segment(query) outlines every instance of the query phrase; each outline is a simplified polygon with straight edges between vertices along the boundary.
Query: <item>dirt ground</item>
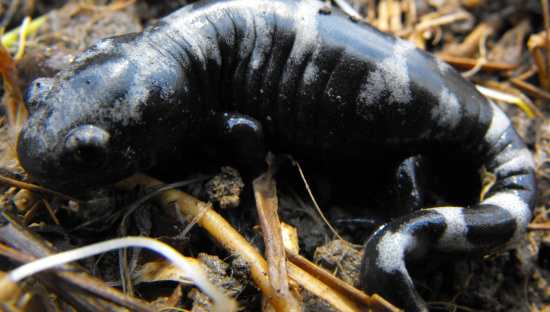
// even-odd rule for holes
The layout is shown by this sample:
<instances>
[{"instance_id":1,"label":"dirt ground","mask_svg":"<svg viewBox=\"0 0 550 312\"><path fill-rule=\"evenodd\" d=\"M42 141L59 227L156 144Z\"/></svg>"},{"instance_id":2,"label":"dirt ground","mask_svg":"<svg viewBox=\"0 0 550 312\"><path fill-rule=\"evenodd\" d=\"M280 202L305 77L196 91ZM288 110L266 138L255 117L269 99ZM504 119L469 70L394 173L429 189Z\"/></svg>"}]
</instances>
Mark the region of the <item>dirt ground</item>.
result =
<instances>
[{"instance_id":1,"label":"dirt ground","mask_svg":"<svg viewBox=\"0 0 550 312\"><path fill-rule=\"evenodd\" d=\"M55 75L87 47L105 37L137 31L184 5L186 1L83 1L0 0L0 27L5 27L6 39L30 15L34 21L47 17L27 38L23 54L17 40L2 40L6 48L0 52L0 71L4 77L0 93L4 110L0 132L0 200L3 216L0 220L0 271L8 271L35 258L125 235L154 237L198 260L208 278L218 284L231 296L236 297L243 311L259 311L265 303L249 261L229 253L215 240L220 240L200 223L182 236L182 232L191 222L188 218L168 212L156 202L141 199L148 191L131 183L72 193L52 192L35 185L18 165L14 150L17 133L27 115L22 105L24 92L35 78ZM497 100L534 153L539 186L533 220L523 241L514 249L480 259L434 256L409 265L418 290L433 311L547 311L550 300L550 239L547 207L550 203L550 157L550 110L550 39L544 30L548 27L548 3L536 0L361 0L350 5L376 27L407 39L436 54L459 70L470 81L514 97ZM123 252L111 252L88 258L68 267L70 272L41 273L12 288L0 287L0 311L148 311L175 308L199 311L211 309L208 299L195 288L186 284L162 258L143 249L133 248ZM328 173L321 168L304 164L306 177L325 216L343 238L354 246L337 240L316 210L294 166L287 161L280 165L277 181L279 219L298 231L293 244L299 246L299 254L355 287L360 288L358 273L361 245L376 226L389 218L384 211L384 188L367 172ZM181 187L185 192L213 206L259 252L265 249L250 185L231 169L210 166L198 157L183 160L174 156L146 173L167 182L195 179L193 183ZM477 195L481 184L478 174L465 176L445 166L433 178L437 185L443 177L460 181L445 187L450 190L468 180L466 188L441 197L436 190L429 190L428 203L432 206L453 204L456 196L472 190ZM332 311L331 299L320 298L314 287L292 286L307 311Z\"/></svg>"}]
</instances>

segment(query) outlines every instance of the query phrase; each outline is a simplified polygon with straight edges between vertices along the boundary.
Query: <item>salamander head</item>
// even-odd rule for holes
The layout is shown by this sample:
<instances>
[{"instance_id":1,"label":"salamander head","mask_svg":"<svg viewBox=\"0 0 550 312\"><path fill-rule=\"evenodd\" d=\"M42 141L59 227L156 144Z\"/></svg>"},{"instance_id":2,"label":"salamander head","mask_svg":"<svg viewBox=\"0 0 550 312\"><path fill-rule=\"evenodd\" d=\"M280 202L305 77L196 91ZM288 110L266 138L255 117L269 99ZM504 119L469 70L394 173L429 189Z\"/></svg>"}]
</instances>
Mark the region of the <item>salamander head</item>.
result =
<instances>
[{"instance_id":1,"label":"salamander head","mask_svg":"<svg viewBox=\"0 0 550 312\"><path fill-rule=\"evenodd\" d=\"M77 59L67 71L62 72L53 78L42 78L35 80L28 93L27 102L30 117L19 135L17 151L20 164L29 174L36 181L54 188L69 188L99 186L115 182L151 165L153 161L153 151L161 153L159 146L152 146L163 131L151 131L159 126L159 117L144 104L151 105L152 97L159 98L159 94L153 91L146 85L139 86L141 92L136 92L137 69L129 62L125 63L122 58L108 59L100 55L91 59Z\"/></svg>"}]
</instances>

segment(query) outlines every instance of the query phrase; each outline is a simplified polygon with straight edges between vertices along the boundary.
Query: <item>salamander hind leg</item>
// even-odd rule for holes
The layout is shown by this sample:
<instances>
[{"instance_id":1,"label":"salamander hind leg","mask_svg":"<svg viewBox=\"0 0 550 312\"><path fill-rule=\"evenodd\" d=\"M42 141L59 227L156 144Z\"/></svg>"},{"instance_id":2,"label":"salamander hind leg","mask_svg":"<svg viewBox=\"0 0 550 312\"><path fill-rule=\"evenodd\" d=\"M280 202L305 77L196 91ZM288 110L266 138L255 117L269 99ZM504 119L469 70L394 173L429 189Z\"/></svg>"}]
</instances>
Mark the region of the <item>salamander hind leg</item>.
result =
<instances>
[{"instance_id":1,"label":"salamander hind leg","mask_svg":"<svg viewBox=\"0 0 550 312\"><path fill-rule=\"evenodd\" d=\"M391 216L400 216L418 210L423 207L425 200L425 175L421 173L425 170L426 164L425 159L422 155L417 155L406 159L397 165L390 171L387 185L389 185L388 198L388 204Z\"/></svg>"}]
</instances>

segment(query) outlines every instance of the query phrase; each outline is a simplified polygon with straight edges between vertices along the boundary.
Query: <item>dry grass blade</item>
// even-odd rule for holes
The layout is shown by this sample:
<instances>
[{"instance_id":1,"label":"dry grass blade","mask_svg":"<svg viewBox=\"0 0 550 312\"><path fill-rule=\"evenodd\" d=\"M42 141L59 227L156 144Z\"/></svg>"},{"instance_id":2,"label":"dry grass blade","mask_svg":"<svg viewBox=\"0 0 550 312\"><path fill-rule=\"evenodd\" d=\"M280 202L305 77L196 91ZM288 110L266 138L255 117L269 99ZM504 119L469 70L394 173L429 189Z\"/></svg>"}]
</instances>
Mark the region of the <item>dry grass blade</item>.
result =
<instances>
[{"instance_id":1,"label":"dry grass blade","mask_svg":"<svg viewBox=\"0 0 550 312\"><path fill-rule=\"evenodd\" d=\"M525 81L521 80L517 78L510 78L510 83L511 83L515 86L523 90L534 97L545 101L550 101L550 92L549 92L537 87L536 86Z\"/></svg>"},{"instance_id":2,"label":"dry grass blade","mask_svg":"<svg viewBox=\"0 0 550 312\"><path fill-rule=\"evenodd\" d=\"M508 103L517 105L520 108L526 113L529 118L533 118L536 114L544 120L545 118L531 101L527 97L523 96L524 97L517 96L498 90L498 91L492 88L479 85L476 85L476 88L484 95L488 98L495 100L502 101ZM509 92L514 91L518 91L511 88L507 88ZM498 83L491 83L490 85L500 86Z\"/></svg>"},{"instance_id":3,"label":"dry grass blade","mask_svg":"<svg viewBox=\"0 0 550 312\"><path fill-rule=\"evenodd\" d=\"M277 211L278 207L276 184L273 175L275 170L272 161L270 166L267 172L263 174L253 182L254 192L258 212L263 234L266 247L266 256L268 265L269 279L275 292L284 305L284 311L299 311L303 309L298 299L298 294L296 289L290 288L286 267L286 259L283 242L281 227Z\"/></svg>"},{"instance_id":4,"label":"dry grass blade","mask_svg":"<svg viewBox=\"0 0 550 312\"><path fill-rule=\"evenodd\" d=\"M538 70L539 81L542 87L545 91L550 92L550 83L548 67L548 63L549 61L541 50L546 50L549 43L548 36L545 30L537 34L532 34L529 38L527 45L529 50L533 56Z\"/></svg>"},{"instance_id":5,"label":"dry grass blade","mask_svg":"<svg viewBox=\"0 0 550 312\"><path fill-rule=\"evenodd\" d=\"M49 189L36 185L19 181L5 177L0 175L0 184L2 184L15 187L32 191L35 191L39 193L45 193L53 195L58 196L65 199L77 202L82 202L82 201L74 197L65 194L60 192Z\"/></svg>"},{"instance_id":6,"label":"dry grass blade","mask_svg":"<svg viewBox=\"0 0 550 312\"><path fill-rule=\"evenodd\" d=\"M468 69L472 69L478 65L479 61L478 59L463 57L447 55L440 54L442 55L438 55L439 58L452 65ZM481 65L480 69L484 71L505 71L517 69L519 65L510 63L493 61L486 61Z\"/></svg>"},{"instance_id":7,"label":"dry grass blade","mask_svg":"<svg viewBox=\"0 0 550 312\"><path fill-rule=\"evenodd\" d=\"M530 223L527 228L531 231L542 230L546 231L550 230L550 223Z\"/></svg>"}]
</instances>

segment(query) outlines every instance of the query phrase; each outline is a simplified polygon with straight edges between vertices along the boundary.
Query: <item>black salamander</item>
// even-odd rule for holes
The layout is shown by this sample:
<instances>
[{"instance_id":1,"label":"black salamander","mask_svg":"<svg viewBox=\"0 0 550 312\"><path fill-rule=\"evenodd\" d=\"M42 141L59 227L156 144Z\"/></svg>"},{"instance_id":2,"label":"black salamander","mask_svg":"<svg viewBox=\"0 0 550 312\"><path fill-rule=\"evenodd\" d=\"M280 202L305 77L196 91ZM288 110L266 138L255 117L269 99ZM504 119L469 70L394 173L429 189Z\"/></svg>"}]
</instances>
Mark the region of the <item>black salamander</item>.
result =
<instances>
[{"instance_id":1,"label":"black salamander","mask_svg":"<svg viewBox=\"0 0 550 312\"><path fill-rule=\"evenodd\" d=\"M38 181L56 187L71 185L91 186L112 183L150 166L185 143L200 140L215 126L232 142L239 142L253 154L265 141L267 148L305 158L319 157L336 162L364 164L381 162L397 164L406 159L400 170L409 172L415 155L434 157L460 156L464 161L485 168L496 177L496 182L481 202L470 207L441 207L410 212L382 227L367 241L361 269L363 287L369 294L378 293L406 311L426 311L427 307L416 291L405 266L407 256L428 246L431 251L453 254L485 255L510 246L522 236L530 219L535 192L534 163L530 153L503 112L445 63L408 42L381 32L364 23L355 21L320 2L283 0L230 0L200 2L183 8L141 32L104 39L76 58L69 68L52 79L37 79L29 92L27 104L31 116L19 137L17 149L20 162L27 172Z\"/></svg>"}]
</instances>

